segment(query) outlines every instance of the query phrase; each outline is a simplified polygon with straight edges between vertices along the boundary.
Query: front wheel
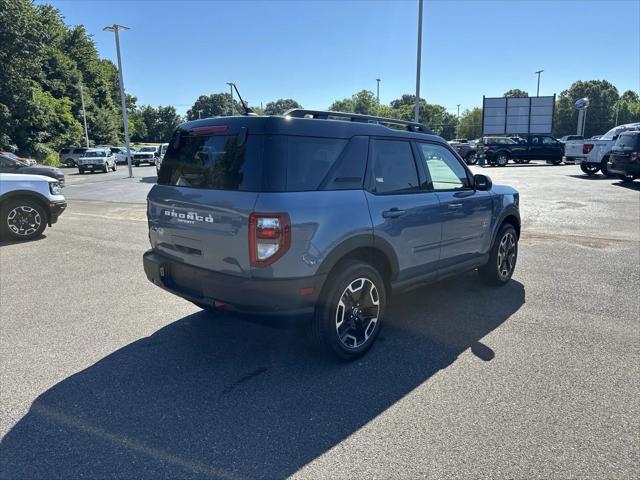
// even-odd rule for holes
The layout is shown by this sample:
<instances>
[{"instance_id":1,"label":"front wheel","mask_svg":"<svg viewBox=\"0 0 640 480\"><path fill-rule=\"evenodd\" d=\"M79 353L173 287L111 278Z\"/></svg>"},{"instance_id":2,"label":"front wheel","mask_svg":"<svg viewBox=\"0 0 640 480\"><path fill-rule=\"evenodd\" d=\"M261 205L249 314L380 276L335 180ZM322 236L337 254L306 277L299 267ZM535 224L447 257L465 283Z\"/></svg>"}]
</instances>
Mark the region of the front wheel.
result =
<instances>
[{"instance_id":1,"label":"front wheel","mask_svg":"<svg viewBox=\"0 0 640 480\"><path fill-rule=\"evenodd\" d=\"M484 266L479 269L480 276L485 282L491 285L500 286L504 285L509 282L514 272L517 259L518 247L518 238L514 227L510 224L505 224L500 229L492 247L489 260Z\"/></svg>"},{"instance_id":2,"label":"front wheel","mask_svg":"<svg viewBox=\"0 0 640 480\"><path fill-rule=\"evenodd\" d=\"M29 240L40 236L45 229L48 220L44 209L37 203L28 199L17 199L15 200L9 200L0 210L0 234L4 237L14 240Z\"/></svg>"},{"instance_id":3,"label":"front wheel","mask_svg":"<svg viewBox=\"0 0 640 480\"><path fill-rule=\"evenodd\" d=\"M496 157L495 162L498 166L502 167L506 166L509 160L509 156L505 153L499 153Z\"/></svg>"},{"instance_id":4,"label":"front wheel","mask_svg":"<svg viewBox=\"0 0 640 480\"><path fill-rule=\"evenodd\" d=\"M615 175L609 171L607 163L608 161L608 157L604 157L600 165L600 169L603 174L604 175L608 177L614 177Z\"/></svg>"},{"instance_id":5,"label":"front wheel","mask_svg":"<svg viewBox=\"0 0 640 480\"><path fill-rule=\"evenodd\" d=\"M381 328L386 305L386 290L384 282L377 270L365 263L353 260L341 265L330 277L316 307L316 314L311 326L313 339L321 349L343 360L353 360L365 354L374 342Z\"/></svg>"},{"instance_id":6,"label":"front wheel","mask_svg":"<svg viewBox=\"0 0 640 480\"><path fill-rule=\"evenodd\" d=\"M465 158L465 163L466 161L467 165L476 165L478 160L477 159L477 155L474 153L469 153Z\"/></svg>"},{"instance_id":7,"label":"front wheel","mask_svg":"<svg viewBox=\"0 0 640 480\"><path fill-rule=\"evenodd\" d=\"M582 172L590 176L594 175L600 170L600 166L597 164L584 162L579 165L582 171Z\"/></svg>"}]
</instances>

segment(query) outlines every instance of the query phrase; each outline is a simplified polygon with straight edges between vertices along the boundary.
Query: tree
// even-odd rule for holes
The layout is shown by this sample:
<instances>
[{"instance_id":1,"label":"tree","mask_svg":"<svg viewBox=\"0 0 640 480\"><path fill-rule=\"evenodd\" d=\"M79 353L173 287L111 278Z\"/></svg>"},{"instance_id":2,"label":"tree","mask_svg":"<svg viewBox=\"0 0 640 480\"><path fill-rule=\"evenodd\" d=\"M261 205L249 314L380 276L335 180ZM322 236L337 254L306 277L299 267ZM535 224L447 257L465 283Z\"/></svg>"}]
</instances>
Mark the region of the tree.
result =
<instances>
[{"instance_id":1,"label":"tree","mask_svg":"<svg viewBox=\"0 0 640 480\"><path fill-rule=\"evenodd\" d=\"M378 108L376 97L373 92L366 90L361 90L355 94L350 98L335 101L329 108L329 110L333 111L372 115L376 115Z\"/></svg>"},{"instance_id":2,"label":"tree","mask_svg":"<svg viewBox=\"0 0 640 480\"><path fill-rule=\"evenodd\" d=\"M510 90L509 90L502 95L505 97L513 97L517 98L528 97L528 92L518 89L512 89Z\"/></svg>"},{"instance_id":3,"label":"tree","mask_svg":"<svg viewBox=\"0 0 640 480\"><path fill-rule=\"evenodd\" d=\"M353 100L344 98L346 99L341 100L337 100L333 102L329 108L330 111L340 112L344 112L353 113L354 109Z\"/></svg>"},{"instance_id":4,"label":"tree","mask_svg":"<svg viewBox=\"0 0 640 480\"><path fill-rule=\"evenodd\" d=\"M640 97L636 92L629 90L624 92L620 99L615 103L614 125L618 125L636 122L640 122Z\"/></svg>"},{"instance_id":5,"label":"tree","mask_svg":"<svg viewBox=\"0 0 640 480\"><path fill-rule=\"evenodd\" d=\"M482 134L482 108L477 107L470 110L468 109L463 112L460 117L458 127L458 136L461 138L474 139L480 137Z\"/></svg>"},{"instance_id":6,"label":"tree","mask_svg":"<svg viewBox=\"0 0 640 480\"><path fill-rule=\"evenodd\" d=\"M279 99L275 101L267 103L263 113L266 115L281 115L288 110L295 108L304 108L298 102L292 99Z\"/></svg>"},{"instance_id":7,"label":"tree","mask_svg":"<svg viewBox=\"0 0 640 480\"><path fill-rule=\"evenodd\" d=\"M204 118L222 116L227 116L231 114L231 94L227 93L214 93L216 94L202 95L196 100L191 108L187 112L187 120L194 120L200 118ZM233 110L234 114L238 114L243 111L243 110L239 102L234 99L233 102Z\"/></svg>"},{"instance_id":8,"label":"tree","mask_svg":"<svg viewBox=\"0 0 640 480\"><path fill-rule=\"evenodd\" d=\"M614 126L615 120L615 107L619 98L618 89L606 80L576 81L569 88L560 93L556 103L554 127L554 135L558 137L576 132L578 111L574 108L575 101L586 96L590 101L590 105L587 111L584 136L588 137L598 134L602 134Z\"/></svg>"}]
</instances>

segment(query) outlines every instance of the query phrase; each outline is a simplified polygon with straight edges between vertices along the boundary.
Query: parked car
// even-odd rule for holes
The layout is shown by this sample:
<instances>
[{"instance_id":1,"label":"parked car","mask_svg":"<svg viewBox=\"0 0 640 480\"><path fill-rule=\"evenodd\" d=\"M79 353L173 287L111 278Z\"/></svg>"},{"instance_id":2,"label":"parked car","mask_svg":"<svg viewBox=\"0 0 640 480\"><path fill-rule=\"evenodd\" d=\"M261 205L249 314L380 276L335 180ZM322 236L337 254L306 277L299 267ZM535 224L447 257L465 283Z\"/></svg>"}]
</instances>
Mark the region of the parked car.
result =
<instances>
[{"instance_id":1,"label":"parked car","mask_svg":"<svg viewBox=\"0 0 640 480\"><path fill-rule=\"evenodd\" d=\"M155 165L157 160L160 156L160 146L158 145L156 146L144 146L139 148L133 155L133 162L136 167L143 163L147 163L150 165Z\"/></svg>"},{"instance_id":2,"label":"parked car","mask_svg":"<svg viewBox=\"0 0 640 480\"><path fill-rule=\"evenodd\" d=\"M563 145L556 139L548 135L524 135L518 143L510 138L502 137L483 137L482 142L479 144L477 157L485 157L488 164L500 166L506 166L510 159L517 163L527 163L533 160L544 160L555 165L559 165L562 161L563 151Z\"/></svg>"},{"instance_id":3,"label":"parked car","mask_svg":"<svg viewBox=\"0 0 640 480\"><path fill-rule=\"evenodd\" d=\"M0 173L13 173L37 175L44 175L52 178L58 181L62 187L65 185L65 174L58 168L34 164L30 165L27 164L13 154L2 153L0 156Z\"/></svg>"},{"instance_id":4,"label":"parked car","mask_svg":"<svg viewBox=\"0 0 640 480\"><path fill-rule=\"evenodd\" d=\"M564 144L565 143L569 141L582 140L585 138L581 135L565 135L557 140Z\"/></svg>"},{"instance_id":5,"label":"parked car","mask_svg":"<svg viewBox=\"0 0 640 480\"><path fill-rule=\"evenodd\" d=\"M609 155L618 138L621 133L640 129L640 123L631 123L617 126L613 128L596 140L589 140L570 142L566 144L563 160L567 163L579 163L582 172L589 176L594 175L600 171L606 176L614 176L608 170Z\"/></svg>"},{"instance_id":6,"label":"parked car","mask_svg":"<svg viewBox=\"0 0 640 480\"><path fill-rule=\"evenodd\" d=\"M164 143L160 145L160 155L158 159L156 161L156 170L158 174L163 160L166 152L169 145L168 143Z\"/></svg>"},{"instance_id":7,"label":"parked car","mask_svg":"<svg viewBox=\"0 0 640 480\"><path fill-rule=\"evenodd\" d=\"M94 172L95 171L102 171L107 174L109 170L116 171L117 167L114 153L113 155L109 149L97 149L88 149L82 157L78 161L78 165L79 173L82 174L88 171Z\"/></svg>"},{"instance_id":8,"label":"parked car","mask_svg":"<svg viewBox=\"0 0 640 480\"><path fill-rule=\"evenodd\" d=\"M27 240L40 236L48 224L51 227L66 208L66 201L61 192L61 187L58 181L47 176L10 173L0 173L0 238L12 240Z\"/></svg>"},{"instance_id":9,"label":"parked car","mask_svg":"<svg viewBox=\"0 0 640 480\"><path fill-rule=\"evenodd\" d=\"M0 155L4 155L5 156L21 162L27 165L28 166L33 166L37 165L37 161L35 159L23 157L20 157L15 154L11 152L5 151L0 151Z\"/></svg>"},{"instance_id":10,"label":"parked car","mask_svg":"<svg viewBox=\"0 0 640 480\"><path fill-rule=\"evenodd\" d=\"M454 149L465 161L467 165L473 165L477 163L477 151L475 147L468 143L453 143L449 142Z\"/></svg>"},{"instance_id":11,"label":"parked car","mask_svg":"<svg viewBox=\"0 0 640 480\"><path fill-rule=\"evenodd\" d=\"M151 282L204 308L224 308L245 313L310 319L311 334L322 348L342 359L353 359L365 353L380 332L389 296L394 292L463 271L478 269L482 278L492 285L503 285L510 281L516 264L520 221L518 192L511 187L494 185L485 175L474 175L446 142L421 124L385 118L384 124L404 127L404 131L377 124L380 118L354 114L294 109L281 116L220 117L184 123L177 129L167 151L158 180L147 195L150 249L143 256L144 271Z\"/></svg>"},{"instance_id":12,"label":"parked car","mask_svg":"<svg viewBox=\"0 0 640 480\"><path fill-rule=\"evenodd\" d=\"M608 172L615 174L624 182L630 182L636 179L640 178L640 130L634 130L621 133L611 151L608 161Z\"/></svg>"},{"instance_id":13,"label":"parked car","mask_svg":"<svg viewBox=\"0 0 640 480\"><path fill-rule=\"evenodd\" d=\"M126 147L111 147L111 151L115 156L117 164L128 164L127 157L127 152ZM133 154L137 151L134 147L130 147L131 157L133 163Z\"/></svg>"},{"instance_id":14,"label":"parked car","mask_svg":"<svg viewBox=\"0 0 640 480\"><path fill-rule=\"evenodd\" d=\"M68 167L74 167L78 165L78 160L84 155L88 148L76 147L69 147L61 149L59 153L59 157L60 163Z\"/></svg>"}]
</instances>

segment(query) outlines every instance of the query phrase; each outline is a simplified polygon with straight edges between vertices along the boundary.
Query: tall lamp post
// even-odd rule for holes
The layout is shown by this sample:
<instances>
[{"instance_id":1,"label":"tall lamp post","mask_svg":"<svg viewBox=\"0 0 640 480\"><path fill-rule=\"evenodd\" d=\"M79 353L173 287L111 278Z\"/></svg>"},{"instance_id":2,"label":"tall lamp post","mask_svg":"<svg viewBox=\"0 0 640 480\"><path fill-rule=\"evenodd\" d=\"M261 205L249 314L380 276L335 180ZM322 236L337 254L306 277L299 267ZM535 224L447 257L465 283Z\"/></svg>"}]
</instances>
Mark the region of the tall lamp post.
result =
<instances>
[{"instance_id":1,"label":"tall lamp post","mask_svg":"<svg viewBox=\"0 0 640 480\"><path fill-rule=\"evenodd\" d=\"M127 117L125 93L122 70L119 37L119 30L129 30L129 27L115 24L103 28L103 31L112 32L115 34L115 38L118 64L119 83L121 98L121 104L123 119L125 140L125 144L127 153L127 159L129 175L129 178L133 178L132 169L131 155L129 134Z\"/></svg>"},{"instance_id":2,"label":"tall lamp post","mask_svg":"<svg viewBox=\"0 0 640 480\"><path fill-rule=\"evenodd\" d=\"M377 92L376 94L378 108L380 105L379 95L380 89L380 83L381 79L379 78L376 79L377 85Z\"/></svg>"},{"instance_id":3,"label":"tall lamp post","mask_svg":"<svg viewBox=\"0 0 640 480\"><path fill-rule=\"evenodd\" d=\"M234 111L233 104L233 94L234 82L226 82L227 86L228 84L230 88L231 99L230 108L230 116L233 116L233 109Z\"/></svg>"},{"instance_id":4,"label":"tall lamp post","mask_svg":"<svg viewBox=\"0 0 640 480\"><path fill-rule=\"evenodd\" d=\"M536 74L537 74L538 78L537 79L537 91L536 96L539 96L540 84L540 76L543 71L544 73L544 70L539 70L533 73Z\"/></svg>"},{"instance_id":5,"label":"tall lamp post","mask_svg":"<svg viewBox=\"0 0 640 480\"><path fill-rule=\"evenodd\" d=\"M460 108L461 104L457 104L457 113L456 132L456 138L460 137L459 136L459 124Z\"/></svg>"},{"instance_id":6,"label":"tall lamp post","mask_svg":"<svg viewBox=\"0 0 640 480\"><path fill-rule=\"evenodd\" d=\"M85 138L86 148L89 148L88 130L87 127L86 114L84 98L83 93L83 87L81 83L79 85L80 91L82 108Z\"/></svg>"},{"instance_id":7,"label":"tall lamp post","mask_svg":"<svg viewBox=\"0 0 640 480\"><path fill-rule=\"evenodd\" d=\"M417 49L417 56L416 79L416 88L415 111L415 122L419 122L419 116L420 84L421 62L422 34L422 27L423 5L423 0L419 0L418 28Z\"/></svg>"}]
</instances>

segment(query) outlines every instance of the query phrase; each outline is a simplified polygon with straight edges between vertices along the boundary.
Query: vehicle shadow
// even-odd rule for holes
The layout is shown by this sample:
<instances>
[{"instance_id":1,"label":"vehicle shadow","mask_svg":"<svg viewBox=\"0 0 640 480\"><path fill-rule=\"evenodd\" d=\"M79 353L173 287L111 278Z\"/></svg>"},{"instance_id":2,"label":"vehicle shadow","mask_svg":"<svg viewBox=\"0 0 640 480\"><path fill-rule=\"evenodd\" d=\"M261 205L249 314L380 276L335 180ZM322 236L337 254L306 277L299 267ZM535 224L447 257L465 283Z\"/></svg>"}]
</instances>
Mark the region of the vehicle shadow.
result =
<instances>
[{"instance_id":1,"label":"vehicle shadow","mask_svg":"<svg viewBox=\"0 0 640 480\"><path fill-rule=\"evenodd\" d=\"M42 234L37 237L31 239L25 240L6 240L0 239L0 248L2 247L19 244L30 243L42 240L48 237L44 234Z\"/></svg>"},{"instance_id":2,"label":"vehicle shadow","mask_svg":"<svg viewBox=\"0 0 640 480\"><path fill-rule=\"evenodd\" d=\"M468 348L484 363L508 351L496 352L479 341L505 321L525 303L525 286L515 281L499 289L480 286L474 273L395 297L389 309L387 322L377 344L363 359L350 363L339 363L320 356L301 339L301 328L277 329L225 315L193 314L173 322L152 335L125 346L86 369L58 383L36 399L29 411L0 442L0 470L4 478L96 478L115 477L138 478L280 478L289 476L348 437L454 361Z\"/></svg>"},{"instance_id":3,"label":"vehicle shadow","mask_svg":"<svg viewBox=\"0 0 640 480\"><path fill-rule=\"evenodd\" d=\"M620 181L613 184L615 186L621 187L636 191L640 191L640 182L636 181L630 182L626 182Z\"/></svg>"},{"instance_id":4,"label":"vehicle shadow","mask_svg":"<svg viewBox=\"0 0 640 480\"><path fill-rule=\"evenodd\" d=\"M611 177L610 177L597 173L597 174L589 176L590 175L583 174L567 175L570 177L579 179L584 180L592 181L599 180L606 180L613 181L616 179Z\"/></svg>"}]
</instances>

